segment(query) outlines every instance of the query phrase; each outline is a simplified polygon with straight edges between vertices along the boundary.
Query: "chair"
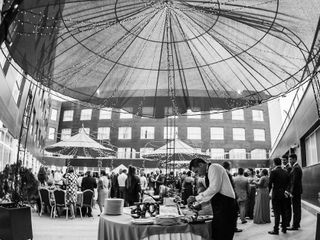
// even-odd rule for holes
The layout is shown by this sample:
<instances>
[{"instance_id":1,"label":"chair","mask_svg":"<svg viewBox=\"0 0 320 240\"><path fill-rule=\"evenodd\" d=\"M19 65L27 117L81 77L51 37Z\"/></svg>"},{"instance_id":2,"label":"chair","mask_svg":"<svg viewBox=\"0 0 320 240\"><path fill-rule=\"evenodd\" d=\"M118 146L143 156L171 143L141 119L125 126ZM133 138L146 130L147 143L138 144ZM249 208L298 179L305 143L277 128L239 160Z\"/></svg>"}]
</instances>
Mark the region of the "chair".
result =
<instances>
[{"instance_id":1,"label":"chair","mask_svg":"<svg viewBox=\"0 0 320 240\"><path fill-rule=\"evenodd\" d=\"M66 193L65 191L60 189L57 189L53 191L54 196L55 200L55 211L57 211L56 207L61 207L66 210L66 219L68 219L68 207L66 199Z\"/></svg>"},{"instance_id":2,"label":"chair","mask_svg":"<svg viewBox=\"0 0 320 240\"><path fill-rule=\"evenodd\" d=\"M53 216L55 207L55 203L50 199L50 191L48 189L44 188L41 188L38 190L40 199L41 206L40 213L39 215L41 216L45 207L48 206L51 208L50 215L51 219Z\"/></svg>"},{"instance_id":3,"label":"chair","mask_svg":"<svg viewBox=\"0 0 320 240\"><path fill-rule=\"evenodd\" d=\"M92 209L93 203L93 198L94 192L92 190L88 189L83 191L82 202L82 207L91 207Z\"/></svg>"},{"instance_id":4,"label":"chair","mask_svg":"<svg viewBox=\"0 0 320 240\"><path fill-rule=\"evenodd\" d=\"M81 194L77 193L77 200L75 213L76 212L78 208L80 211L80 215L82 220L82 210L81 210L83 206L83 194L81 191Z\"/></svg>"}]
</instances>

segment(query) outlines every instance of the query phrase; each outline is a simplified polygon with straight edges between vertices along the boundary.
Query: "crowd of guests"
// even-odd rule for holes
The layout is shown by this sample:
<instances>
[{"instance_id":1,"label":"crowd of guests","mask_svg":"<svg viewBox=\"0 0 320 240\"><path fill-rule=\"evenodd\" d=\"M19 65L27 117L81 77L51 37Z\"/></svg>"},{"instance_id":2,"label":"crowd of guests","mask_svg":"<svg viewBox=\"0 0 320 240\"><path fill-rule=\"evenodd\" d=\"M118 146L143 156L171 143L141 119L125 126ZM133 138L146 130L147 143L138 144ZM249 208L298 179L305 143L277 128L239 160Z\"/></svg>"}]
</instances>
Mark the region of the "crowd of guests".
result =
<instances>
[{"instance_id":1,"label":"crowd of guests","mask_svg":"<svg viewBox=\"0 0 320 240\"><path fill-rule=\"evenodd\" d=\"M232 175L230 171L231 167L230 162L223 162L222 166L224 167L227 173L235 194L240 221L243 225L250 219L256 224L263 224L271 222L270 215L270 209L273 209L275 220L273 231L268 232L271 234L279 234L280 216L282 232L284 233L288 230L296 230L300 228L301 213L302 173L301 168L297 163L297 156L293 154L288 157L278 158L274 159L274 167L269 174L268 169L261 169L255 170L251 168L246 169L238 168ZM204 178L190 171L184 171L175 173L171 172L166 175L159 169L153 172L147 173L133 166L129 166L129 168L120 170L118 173L113 172L109 175L102 169L100 174L88 171L84 174L76 175L70 166L64 174L58 170L50 172L46 180L44 180L39 171L38 178L41 184L66 190L67 194L67 201L71 207L71 215L74 216L75 204L77 200L77 191L83 191L87 189L94 191L94 198L95 202L99 207L100 212L103 212L104 203L106 198L123 198L125 206L132 206L136 202L142 201L144 194L153 195L161 195L161 186L165 185L174 190L176 194L180 195L183 204L187 204L188 198L205 191L207 187ZM83 215L92 216L92 211L91 207L87 207L82 210ZM292 216L293 216L293 223L291 228L289 228ZM235 227L236 232L243 231ZM272 201L270 205L270 197Z\"/></svg>"}]
</instances>

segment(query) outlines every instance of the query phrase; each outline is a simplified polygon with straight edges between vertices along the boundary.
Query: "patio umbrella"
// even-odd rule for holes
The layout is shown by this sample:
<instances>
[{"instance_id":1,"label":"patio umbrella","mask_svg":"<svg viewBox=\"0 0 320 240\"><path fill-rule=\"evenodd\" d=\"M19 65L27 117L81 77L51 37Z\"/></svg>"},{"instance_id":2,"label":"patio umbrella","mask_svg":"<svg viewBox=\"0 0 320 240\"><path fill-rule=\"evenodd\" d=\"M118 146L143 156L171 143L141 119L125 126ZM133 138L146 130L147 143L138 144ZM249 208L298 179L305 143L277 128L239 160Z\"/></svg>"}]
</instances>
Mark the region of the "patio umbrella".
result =
<instances>
[{"instance_id":1,"label":"patio umbrella","mask_svg":"<svg viewBox=\"0 0 320 240\"><path fill-rule=\"evenodd\" d=\"M206 154L197 152L196 149L190 146L184 142L179 139L176 139L171 141L163 146L157 149L154 152L141 156L147 159L156 159L164 161L164 160L168 160L168 162L177 161L189 161L197 157L206 159L211 157L210 156Z\"/></svg>"},{"instance_id":2,"label":"patio umbrella","mask_svg":"<svg viewBox=\"0 0 320 240\"><path fill-rule=\"evenodd\" d=\"M84 130L80 130L80 132L64 141L61 141L50 146L45 147L45 150L49 152L56 153L63 155L67 155L75 157L104 157L113 156L116 152L110 148L105 147L92 139L86 134Z\"/></svg>"},{"instance_id":3,"label":"patio umbrella","mask_svg":"<svg viewBox=\"0 0 320 240\"><path fill-rule=\"evenodd\" d=\"M121 108L136 114L154 117L161 117L186 112L188 108L194 111L221 110L250 106L287 93L309 79L314 61L319 53L319 48L314 47L313 41L318 30L317 25L319 18L320 0L274 0L270 1L260 0L221 0L217 1L201 0L159 0L154 1L140 0L93 0L27 1L15 0L4 2L3 13L17 2L18 10L10 17L15 17L8 31L10 43L6 43L10 54L26 73L45 86L76 99L102 106ZM166 106L171 106L173 110L163 111Z\"/></svg>"}]
</instances>

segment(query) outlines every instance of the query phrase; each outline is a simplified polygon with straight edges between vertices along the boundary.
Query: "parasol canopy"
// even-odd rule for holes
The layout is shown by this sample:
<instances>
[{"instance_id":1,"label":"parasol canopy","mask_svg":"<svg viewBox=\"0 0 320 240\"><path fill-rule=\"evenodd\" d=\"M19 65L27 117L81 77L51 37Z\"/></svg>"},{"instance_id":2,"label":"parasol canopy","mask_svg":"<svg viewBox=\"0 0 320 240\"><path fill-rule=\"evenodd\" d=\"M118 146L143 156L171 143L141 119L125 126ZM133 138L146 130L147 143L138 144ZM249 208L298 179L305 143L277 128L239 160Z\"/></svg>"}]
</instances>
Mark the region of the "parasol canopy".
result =
<instances>
[{"instance_id":1,"label":"parasol canopy","mask_svg":"<svg viewBox=\"0 0 320 240\"><path fill-rule=\"evenodd\" d=\"M118 173L119 173L119 170L124 170L124 169L128 171L128 168L122 164L118 166L111 171L111 172Z\"/></svg>"},{"instance_id":2,"label":"parasol canopy","mask_svg":"<svg viewBox=\"0 0 320 240\"><path fill-rule=\"evenodd\" d=\"M115 155L115 151L110 148L105 147L92 139L86 134L84 130L80 130L80 132L64 141L61 141L50 146L45 147L45 150L49 152L56 153L63 155L69 155L79 157L106 157L110 156Z\"/></svg>"},{"instance_id":3,"label":"parasol canopy","mask_svg":"<svg viewBox=\"0 0 320 240\"><path fill-rule=\"evenodd\" d=\"M21 3L17 14L9 32L12 42L7 45L11 55L26 73L49 88L76 99L101 106L121 108L133 113L146 116L159 117L185 112L189 109L200 111L237 108L254 105L288 92L309 78L309 74L313 69L305 69L315 58L317 53L312 48L319 18L320 0L254 0L221 0L217 1L189 0L93 0L89 1L79 0L50 0L42 1L28 0ZM10 7L11 1L5 1L3 11ZM173 106L171 112L162 111L167 106Z\"/></svg>"},{"instance_id":4,"label":"parasol canopy","mask_svg":"<svg viewBox=\"0 0 320 240\"><path fill-rule=\"evenodd\" d=\"M190 146L179 139L176 139L171 141L163 146L157 149L154 152L141 156L147 159L152 159L167 160L171 161L172 160L178 160L182 161L191 160L197 157L202 158L206 158L204 159L210 158L210 156L203 153L200 153L196 151L196 149Z\"/></svg>"}]
</instances>

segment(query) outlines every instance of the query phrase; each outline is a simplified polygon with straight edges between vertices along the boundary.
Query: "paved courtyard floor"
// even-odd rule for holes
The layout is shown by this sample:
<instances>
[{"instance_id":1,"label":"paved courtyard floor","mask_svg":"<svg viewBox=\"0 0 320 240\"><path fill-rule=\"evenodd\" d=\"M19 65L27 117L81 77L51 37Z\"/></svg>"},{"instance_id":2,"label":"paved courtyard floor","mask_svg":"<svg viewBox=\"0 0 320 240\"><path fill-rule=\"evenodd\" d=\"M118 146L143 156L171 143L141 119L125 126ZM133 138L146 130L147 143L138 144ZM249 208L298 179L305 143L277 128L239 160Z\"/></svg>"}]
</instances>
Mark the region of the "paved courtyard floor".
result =
<instances>
[{"instance_id":1,"label":"paved courtyard floor","mask_svg":"<svg viewBox=\"0 0 320 240\"><path fill-rule=\"evenodd\" d=\"M32 219L34 240L97 240L98 226L99 218L97 209L93 209L93 218L86 217L82 219L78 215L76 219L71 220L67 220L63 217L52 219L47 215L38 216L38 213L32 213ZM302 213L301 230L288 232L285 234L280 233L278 236L270 235L266 232L272 230L273 224L273 217L272 219L272 223L260 225L253 224L252 220L248 220L248 223L244 224L239 223L237 228L243 229L243 232L235 234L234 240L283 240L287 239L294 240L315 240L316 221L316 217L303 209Z\"/></svg>"}]
</instances>

